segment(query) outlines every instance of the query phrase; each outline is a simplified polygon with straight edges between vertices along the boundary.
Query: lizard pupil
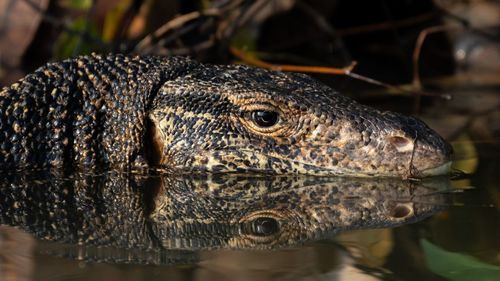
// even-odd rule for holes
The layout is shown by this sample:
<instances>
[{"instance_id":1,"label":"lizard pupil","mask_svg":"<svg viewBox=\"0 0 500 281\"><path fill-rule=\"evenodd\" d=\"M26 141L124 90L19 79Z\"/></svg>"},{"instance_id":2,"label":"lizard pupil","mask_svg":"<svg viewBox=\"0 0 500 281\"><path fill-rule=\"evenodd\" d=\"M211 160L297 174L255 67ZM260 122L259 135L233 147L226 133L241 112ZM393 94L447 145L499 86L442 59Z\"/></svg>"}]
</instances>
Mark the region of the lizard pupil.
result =
<instances>
[{"instance_id":1,"label":"lizard pupil","mask_svg":"<svg viewBox=\"0 0 500 281\"><path fill-rule=\"evenodd\" d=\"M275 125L278 121L279 116L277 112L271 111L253 111L252 114L252 118L253 120L258 126L263 127L271 127Z\"/></svg>"},{"instance_id":2,"label":"lizard pupil","mask_svg":"<svg viewBox=\"0 0 500 281\"><path fill-rule=\"evenodd\" d=\"M257 218L252 224L252 231L254 235L259 236L266 236L271 235L279 231L279 226L278 222L274 219L270 218Z\"/></svg>"}]
</instances>

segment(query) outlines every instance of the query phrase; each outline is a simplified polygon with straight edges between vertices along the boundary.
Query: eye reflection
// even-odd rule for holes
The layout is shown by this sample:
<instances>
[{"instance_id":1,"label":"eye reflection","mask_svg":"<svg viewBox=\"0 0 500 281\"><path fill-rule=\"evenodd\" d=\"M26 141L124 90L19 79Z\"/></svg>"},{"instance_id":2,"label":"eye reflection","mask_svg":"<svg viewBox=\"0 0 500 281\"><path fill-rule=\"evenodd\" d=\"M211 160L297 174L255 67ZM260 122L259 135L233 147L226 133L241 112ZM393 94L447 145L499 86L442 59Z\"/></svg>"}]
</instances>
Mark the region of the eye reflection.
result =
<instances>
[{"instance_id":1,"label":"eye reflection","mask_svg":"<svg viewBox=\"0 0 500 281\"><path fill-rule=\"evenodd\" d=\"M413 207L414 206L410 203L398 203L392 210L391 215L393 218L400 219L406 218L414 214Z\"/></svg>"},{"instance_id":2,"label":"eye reflection","mask_svg":"<svg viewBox=\"0 0 500 281\"><path fill-rule=\"evenodd\" d=\"M258 111L254 111L250 114L255 124L259 126L264 128L271 127L278 123L279 119L279 115L278 113L273 111L269 111L257 110Z\"/></svg>"},{"instance_id":3,"label":"eye reflection","mask_svg":"<svg viewBox=\"0 0 500 281\"><path fill-rule=\"evenodd\" d=\"M268 236L277 233L279 230L279 223L275 219L266 217L260 217L251 222L251 231L253 235L258 236Z\"/></svg>"}]
</instances>

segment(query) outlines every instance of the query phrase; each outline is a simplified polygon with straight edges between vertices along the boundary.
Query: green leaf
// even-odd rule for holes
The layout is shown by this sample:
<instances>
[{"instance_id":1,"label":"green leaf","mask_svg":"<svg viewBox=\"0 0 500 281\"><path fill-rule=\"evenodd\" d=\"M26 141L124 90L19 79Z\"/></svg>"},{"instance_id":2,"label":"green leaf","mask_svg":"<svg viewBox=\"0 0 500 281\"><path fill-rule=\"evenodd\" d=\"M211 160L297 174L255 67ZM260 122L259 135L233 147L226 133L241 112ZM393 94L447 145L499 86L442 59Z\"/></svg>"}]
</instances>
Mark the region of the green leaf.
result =
<instances>
[{"instance_id":1,"label":"green leaf","mask_svg":"<svg viewBox=\"0 0 500 281\"><path fill-rule=\"evenodd\" d=\"M120 28L121 20L125 14L132 3L132 0L122 0L116 5L107 12L104 20L102 36L103 40L107 42L112 41L115 35Z\"/></svg>"},{"instance_id":2,"label":"green leaf","mask_svg":"<svg viewBox=\"0 0 500 281\"><path fill-rule=\"evenodd\" d=\"M450 280L457 281L496 281L500 280L500 267L482 262L482 261L474 257L462 254L447 251L439 247L424 239L422 239L421 244L423 248L429 269L435 273Z\"/></svg>"},{"instance_id":3,"label":"green leaf","mask_svg":"<svg viewBox=\"0 0 500 281\"><path fill-rule=\"evenodd\" d=\"M95 38L99 38L98 29L96 24L92 22L87 22L86 17L80 17L73 22L69 27L72 31L71 33L66 31L62 33L57 39L54 45L54 57L57 59L62 59L82 54L88 54L94 51L98 51L94 44L90 42L80 34L77 32L84 32L90 36Z\"/></svg>"},{"instance_id":4,"label":"green leaf","mask_svg":"<svg viewBox=\"0 0 500 281\"><path fill-rule=\"evenodd\" d=\"M92 4L92 0L62 0L60 3L61 6L67 8L78 10L86 10L91 8Z\"/></svg>"},{"instance_id":5,"label":"green leaf","mask_svg":"<svg viewBox=\"0 0 500 281\"><path fill-rule=\"evenodd\" d=\"M230 42L230 46L235 48L244 50L247 52L251 52L256 51L257 47L256 40L256 34L249 29L241 29L235 33L232 38Z\"/></svg>"}]
</instances>

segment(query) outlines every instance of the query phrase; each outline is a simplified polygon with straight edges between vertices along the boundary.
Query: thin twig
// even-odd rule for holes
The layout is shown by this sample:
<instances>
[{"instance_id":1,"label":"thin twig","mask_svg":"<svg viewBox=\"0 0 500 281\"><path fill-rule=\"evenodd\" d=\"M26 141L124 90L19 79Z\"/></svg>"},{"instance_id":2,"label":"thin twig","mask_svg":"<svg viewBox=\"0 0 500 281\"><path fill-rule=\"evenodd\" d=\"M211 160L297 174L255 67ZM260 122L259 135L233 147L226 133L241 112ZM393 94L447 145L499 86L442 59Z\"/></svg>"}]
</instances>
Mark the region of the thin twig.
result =
<instances>
[{"instance_id":1,"label":"thin twig","mask_svg":"<svg viewBox=\"0 0 500 281\"><path fill-rule=\"evenodd\" d=\"M398 86L379 81L353 72L352 71L356 64L356 62L351 63L349 66L342 68L338 68L314 66L283 65L279 65L268 63L235 48L231 47L230 52L236 57L248 64L267 69L278 71L300 72L307 73L334 74L332 75L343 75L371 84L384 87L393 90L404 93L417 94L415 95L437 96L432 94L419 91L417 92L409 91Z\"/></svg>"},{"instance_id":2,"label":"thin twig","mask_svg":"<svg viewBox=\"0 0 500 281\"><path fill-rule=\"evenodd\" d=\"M436 33L448 31L453 30L458 28L450 26L443 25L435 26L427 28L421 30L415 44L415 47L413 53L413 85L418 89L422 88L419 71L419 63L421 51L423 45L427 36L431 34Z\"/></svg>"},{"instance_id":3,"label":"thin twig","mask_svg":"<svg viewBox=\"0 0 500 281\"><path fill-rule=\"evenodd\" d=\"M413 140L413 147L412 152L410 158L408 170L408 177L411 178L415 178L420 176L420 171L413 165L415 152L417 146L418 134L419 133L415 132L415 137Z\"/></svg>"},{"instance_id":4,"label":"thin twig","mask_svg":"<svg viewBox=\"0 0 500 281\"><path fill-rule=\"evenodd\" d=\"M192 46L170 50L168 51L168 55L189 55L195 53L197 53L210 48L214 46L216 41L213 35L210 39L204 41L193 46Z\"/></svg>"},{"instance_id":5,"label":"thin twig","mask_svg":"<svg viewBox=\"0 0 500 281\"><path fill-rule=\"evenodd\" d=\"M161 38L165 37L169 32L176 31L181 28L181 32L177 32L174 37L162 39L161 43L169 42L178 38L183 34L192 30L207 21L201 21L193 24L188 27L183 25L189 22L202 18L222 18L226 17L228 13L240 5L243 0L238 0L234 1L228 1L220 3L211 8L206 9L202 11L196 11L181 15L169 21L152 33L148 35L139 42L134 49L137 52L146 52L144 51L154 49L154 45L159 45L157 41Z\"/></svg>"},{"instance_id":6,"label":"thin twig","mask_svg":"<svg viewBox=\"0 0 500 281\"><path fill-rule=\"evenodd\" d=\"M453 26L439 25L441 26L435 26L427 28L421 30L417 39L415 45L412 58L413 66L413 79L412 83L414 87L417 91L421 91L423 87L422 87L419 70L419 65L421 50L427 36L434 33L443 32L453 30L458 28ZM420 102L421 99L419 95L417 95L414 100L413 111L415 112L419 112Z\"/></svg>"},{"instance_id":7,"label":"thin twig","mask_svg":"<svg viewBox=\"0 0 500 281\"><path fill-rule=\"evenodd\" d=\"M155 40L162 37L169 32L182 26L188 22L204 16L209 17L215 17L220 16L220 10L215 8L211 8L203 11L202 12L198 11L193 12L179 16L169 21L151 34L148 35L137 44L135 48L136 51L140 51L151 47L152 44L154 44Z\"/></svg>"},{"instance_id":8,"label":"thin twig","mask_svg":"<svg viewBox=\"0 0 500 281\"><path fill-rule=\"evenodd\" d=\"M230 47L230 51L233 55L237 57L246 63L259 67L272 70L279 71L301 72L308 73L335 74L333 75L349 75L356 64L356 62L354 62L350 65L344 68L321 67L315 66L309 66L287 65L279 65L268 63L257 58L253 56L249 56L242 51L232 47Z\"/></svg>"},{"instance_id":9,"label":"thin twig","mask_svg":"<svg viewBox=\"0 0 500 281\"><path fill-rule=\"evenodd\" d=\"M202 22L197 21L196 22L192 22L186 25L172 31L170 35L164 38L160 39L154 44L149 47L143 48L141 51L142 54L147 53L155 53L160 49L164 49L162 48L173 41L179 42L177 43L182 46L182 42L179 39L179 37L189 32L198 27L201 23Z\"/></svg>"}]
</instances>

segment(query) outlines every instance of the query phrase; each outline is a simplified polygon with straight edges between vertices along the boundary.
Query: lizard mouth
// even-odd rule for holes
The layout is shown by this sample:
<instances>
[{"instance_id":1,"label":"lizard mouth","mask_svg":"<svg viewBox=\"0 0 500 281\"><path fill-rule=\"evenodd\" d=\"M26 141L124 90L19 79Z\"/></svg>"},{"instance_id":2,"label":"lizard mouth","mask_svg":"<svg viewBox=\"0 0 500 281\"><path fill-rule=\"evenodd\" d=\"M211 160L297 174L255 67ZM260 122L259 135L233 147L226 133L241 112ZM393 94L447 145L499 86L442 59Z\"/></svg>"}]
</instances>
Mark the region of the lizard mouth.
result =
<instances>
[{"instance_id":1,"label":"lizard mouth","mask_svg":"<svg viewBox=\"0 0 500 281\"><path fill-rule=\"evenodd\" d=\"M450 161L447 162L441 165L421 171L422 175L427 176L435 176L449 174L449 173L451 170L451 166L452 162Z\"/></svg>"},{"instance_id":2,"label":"lizard mouth","mask_svg":"<svg viewBox=\"0 0 500 281\"><path fill-rule=\"evenodd\" d=\"M213 156L214 151L205 151L201 162L199 159L193 159L186 157L185 162L178 168L181 170L186 169L192 171L208 171L220 173L232 172L241 173L285 174L287 175L294 174L300 174L320 176L335 176L358 177L400 177L405 175L398 171L366 171L323 166L308 162L287 158L246 149L239 148L237 149L229 149L217 151L217 157ZM443 162L437 164L439 165L423 170L418 170L418 177L445 175L449 173L451 169L451 161ZM225 164L234 160L236 156L245 158L247 163L243 161L238 161L242 166L232 165L236 167L229 167ZM268 163L273 163L275 167L270 167Z\"/></svg>"}]
</instances>

